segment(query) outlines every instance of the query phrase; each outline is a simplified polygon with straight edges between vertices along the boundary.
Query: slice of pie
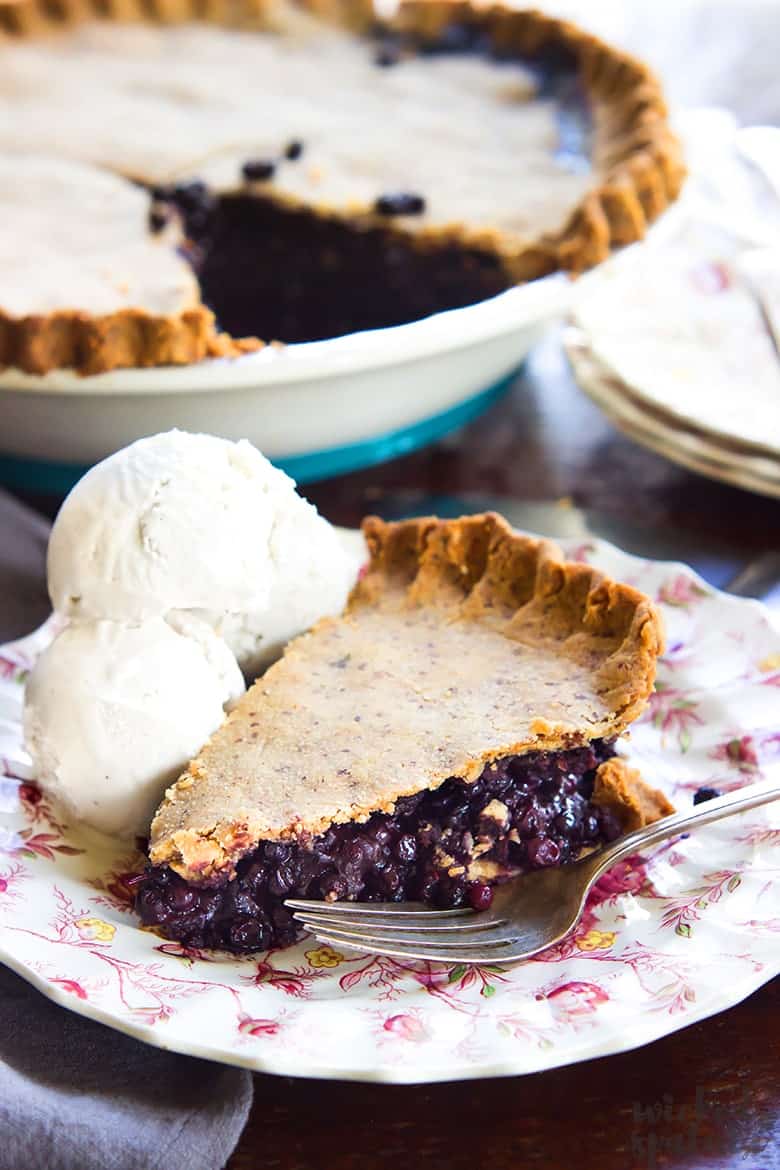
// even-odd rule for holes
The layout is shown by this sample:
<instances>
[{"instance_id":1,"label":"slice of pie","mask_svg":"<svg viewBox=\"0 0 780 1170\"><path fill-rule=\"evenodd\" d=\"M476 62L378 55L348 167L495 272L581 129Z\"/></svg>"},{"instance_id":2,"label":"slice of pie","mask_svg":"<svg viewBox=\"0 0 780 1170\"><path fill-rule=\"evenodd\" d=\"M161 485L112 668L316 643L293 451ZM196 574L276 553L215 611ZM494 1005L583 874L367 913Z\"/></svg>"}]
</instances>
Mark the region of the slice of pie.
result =
<instances>
[{"instance_id":1,"label":"slice of pie","mask_svg":"<svg viewBox=\"0 0 780 1170\"><path fill-rule=\"evenodd\" d=\"M644 65L565 22L534 12L473 5L467 0L411 0L392 21L376 23L368 0L297 3L266 0L120 0L0 0L0 178L0 365L40 374L64 366L88 375L120 367L189 363L257 348L265 341L300 342L401 323L478 301L556 270L580 271L602 261L614 247L634 241L678 193L684 171L658 83Z\"/></svg>"},{"instance_id":2,"label":"slice of pie","mask_svg":"<svg viewBox=\"0 0 780 1170\"><path fill-rule=\"evenodd\" d=\"M363 523L372 558L342 617L324 620L289 645L283 658L258 680L180 779L169 789L151 827L150 867L139 887L136 905L142 921L187 944L244 952L293 942L297 928L283 901L287 897L366 900L419 900L441 907L490 905L492 883L540 866L561 864L671 810L662 793L650 789L615 751L615 740L644 707L652 686L662 635L658 616L648 598L584 565L565 562L554 544L515 534L501 518L491 514L452 521L426 519L387 524L372 518Z\"/></svg>"}]
</instances>

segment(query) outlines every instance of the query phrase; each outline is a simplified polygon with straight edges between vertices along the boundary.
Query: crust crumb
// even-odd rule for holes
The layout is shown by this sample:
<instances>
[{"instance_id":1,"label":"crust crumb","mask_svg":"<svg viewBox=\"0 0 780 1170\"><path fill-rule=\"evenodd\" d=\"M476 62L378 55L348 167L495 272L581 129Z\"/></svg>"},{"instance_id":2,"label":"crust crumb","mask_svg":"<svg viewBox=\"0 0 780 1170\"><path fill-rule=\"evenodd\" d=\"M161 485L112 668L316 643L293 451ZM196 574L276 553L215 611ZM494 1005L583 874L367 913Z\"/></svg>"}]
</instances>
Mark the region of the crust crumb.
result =
<instances>
[{"instance_id":1,"label":"crust crumb","mask_svg":"<svg viewBox=\"0 0 780 1170\"><path fill-rule=\"evenodd\" d=\"M652 788L642 778L638 770L631 767L618 756L601 764L597 771L592 799L594 803L610 810L618 817L625 833L640 828L675 812L674 807L660 790Z\"/></svg>"}]
</instances>

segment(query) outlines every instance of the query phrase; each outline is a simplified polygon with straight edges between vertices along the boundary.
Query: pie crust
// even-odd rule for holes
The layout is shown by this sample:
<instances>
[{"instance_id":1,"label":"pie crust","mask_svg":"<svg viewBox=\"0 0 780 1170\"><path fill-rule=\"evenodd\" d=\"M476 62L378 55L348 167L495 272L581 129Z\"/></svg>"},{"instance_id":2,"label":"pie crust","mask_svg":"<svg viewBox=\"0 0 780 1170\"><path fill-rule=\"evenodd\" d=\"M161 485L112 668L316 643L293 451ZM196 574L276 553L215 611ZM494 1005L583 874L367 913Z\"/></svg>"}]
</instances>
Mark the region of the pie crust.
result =
<instances>
[{"instance_id":1,"label":"pie crust","mask_svg":"<svg viewBox=\"0 0 780 1170\"><path fill-rule=\"evenodd\" d=\"M44 372L53 365L75 365L84 375L103 371L105 353L110 350L117 365L133 366L186 363L199 360L204 353L222 357L257 347L258 343L236 342L215 330L213 313L202 304L193 268L177 253L182 231L172 230L156 237L148 231L148 198L141 189L112 172L66 159L0 155L0 219L26 240L20 261L2 264L4 240L0 240L0 300L10 312L0 313L0 364L23 367L30 372ZM67 307L73 286L80 289L82 308L78 312ZM134 308L134 301L155 307L155 312ZM46 271L46 284L42 286L39 271Z\"/></svg>"},{"instance_id":2,"label":"pie crust","mask_svg":"<svg viewBox=\"0 0 780 1170\"><path fill-rule=\"evenodd\" d=\"M453 521L422 519L389 524L370 517L362 525L372 557L341 618L325 619L289 645L283 658L255 683L183 775L167 792L151 828L150 859L196 884L222 882L234 876L236 863L261 841L306 841L337 824L366 821L374 812L391 811L400 798L436 788L452 776L473 783L492 760L532 752L565 750L619 735L642 710L651 691L663 636L658 614L647 597L588 566L565 561L554 543L516 534L500 516L487 514ZM596 799L613 808L627 827L664 814L671 807L619 759L600 766Z\"/></svg>"},{"instance_id":3,"label":"pie crust","mask_svg":"<svg viewBox=\"0 0 780 1170\"><path fill-rule=\"evenodd\" d=\"M362 232L375 231L385 241L399 241L435 262L438 255L462 249L471 256L488 257L508 286L561 270L578 273L604 260L613 248L641 239L647 227L678 195L684 174L679 145L670 128L660 84L646 66L569 23L535 12L472 5L468 0L407 0L388 29L421 45L433 43L452 25L478 27L493 52L527 58L564 56L574 62L590 101L599 136L598 176L560 229L522 243L505 230L466 223L416 226L373 212L313 203L304 207L269 183L262 193L265 199ZM91 315L74 304L74 308L15 316L0 307L0 367L11 366L39 375L56 368L72 368L87 375L122 367L189 364L214 356L234 356L263 345L257 338L238 339L217 331L213 314L203 303L171 315L130 308L104 315ZM266 0L208 0L195 4L189 0L111 0L110 5L94 0L0 0L0 46L4 38L41 37L61 27L89 20L152 20L168 24L195 19L252 29L274 27L274 5ZM365 0L310 0L304 6L327 22L338 23L357 35L368 31L374 14Z\"/></svg>"}]
</instances>

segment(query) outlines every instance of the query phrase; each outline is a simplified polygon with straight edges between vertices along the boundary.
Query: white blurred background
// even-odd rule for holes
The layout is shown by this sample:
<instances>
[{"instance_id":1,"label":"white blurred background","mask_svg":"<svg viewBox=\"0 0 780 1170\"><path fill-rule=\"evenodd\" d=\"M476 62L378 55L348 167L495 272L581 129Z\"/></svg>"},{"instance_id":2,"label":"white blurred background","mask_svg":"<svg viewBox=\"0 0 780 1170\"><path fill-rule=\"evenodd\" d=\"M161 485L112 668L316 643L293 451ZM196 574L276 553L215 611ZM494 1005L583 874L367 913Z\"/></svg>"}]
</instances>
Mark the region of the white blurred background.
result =
<instances>
[{"instance_id":1,"label":"white blurred background","mask_svg":"<svg viewBox=\"0 0 780 1170\"><path fill-rule=\"evenodd\" d=\"M534 7L569 18L646 59L662 76L672 106L718 105L732 110L742 124L780 123L780 0L536 0Z\"/></svg>"}]
</instances>

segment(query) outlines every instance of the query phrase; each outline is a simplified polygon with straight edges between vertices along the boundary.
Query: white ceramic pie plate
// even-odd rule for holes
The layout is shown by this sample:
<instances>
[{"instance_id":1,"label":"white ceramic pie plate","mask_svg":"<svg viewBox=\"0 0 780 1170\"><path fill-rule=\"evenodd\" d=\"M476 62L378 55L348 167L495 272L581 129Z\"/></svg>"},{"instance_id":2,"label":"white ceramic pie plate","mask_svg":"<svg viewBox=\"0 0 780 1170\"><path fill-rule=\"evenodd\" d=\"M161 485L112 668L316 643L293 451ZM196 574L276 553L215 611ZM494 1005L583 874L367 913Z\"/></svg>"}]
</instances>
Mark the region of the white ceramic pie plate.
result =
<instances>
[{"instance_id":1,"label":"white ceramic pie plate","mask_svg":"<svg viewBox=\"0 0 780 1170\"><path fill-rule=\"evenodd\" d=\"M177 426L235 439L246 437L301 481L344 471L410 450L466 421L491 402L522 361L544 325L566 310L570 286L567 277L556 275L508 291L490 300L401 326L355 334L320 342L270 348L233 360L213 360L193 366L119 371L86 379L62 370L40 378L9 369L0 373L0 471L13 483L39 475L39 487L60 490L84 468L137 438Z\"/></svg>"},{"instance_id":2,"label":"white ceramic pie plate","mask_svg":"<svg viewBox=\"0 0 780 1170\"><path fill-rule=\"evenodd\" d=\"M24 673L53 635L47 627L21 642L0 649L0 958L58 1003L159 1047L278 1074L391 1082L425 1082L534 1072L640 1046L737 1003L780 970L780 803L717 824L612 870L602 879L576 932L562 944L524 964L471 968L350 954L305 939L296 947L247 958L189 952L139 927L123 896L120 875L135 862L126 848L88 840L53 817L28 780L30 766L21 748L20 711ZM566 551L644 589L657 600L667 625L668 646L650 708L632 732L628 753L644 774L681 805L704 783L726 790L779 773L780 636L764 606L715 592L683 565L642 561L602 542L566 543Z\"/></svg>"}]
</instances>

